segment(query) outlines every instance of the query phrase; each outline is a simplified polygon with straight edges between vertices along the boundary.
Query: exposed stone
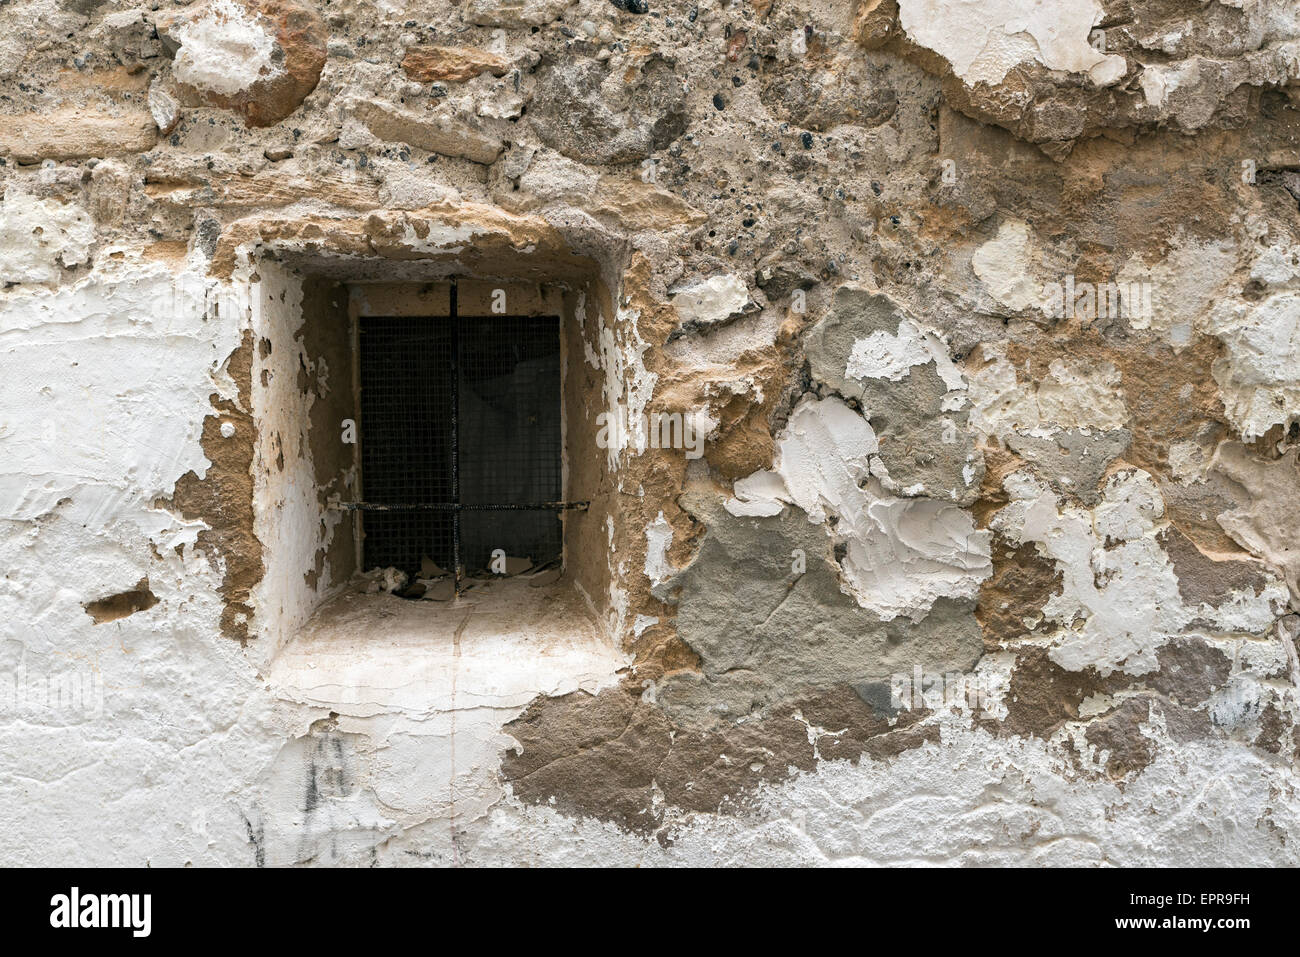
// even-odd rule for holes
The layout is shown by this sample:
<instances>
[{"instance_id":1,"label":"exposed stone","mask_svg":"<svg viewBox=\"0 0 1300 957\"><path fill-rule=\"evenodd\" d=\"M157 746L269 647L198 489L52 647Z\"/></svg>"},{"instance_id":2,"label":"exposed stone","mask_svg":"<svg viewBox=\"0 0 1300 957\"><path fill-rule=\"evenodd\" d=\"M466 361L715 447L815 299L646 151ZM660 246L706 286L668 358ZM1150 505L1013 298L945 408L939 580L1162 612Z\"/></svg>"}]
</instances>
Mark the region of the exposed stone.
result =
<instances>
[{"instance_id":1,"label":"exposed stone","mask_svg":"<svg viewBox=\"0 0 1300 957\"><path fill-rule=\"evenodd\" d=\"M897 0L858 0L853 27L853 39L860 45L867 49L873 49L882 46L896 34L898 29L897 19L899 10Z\"/></svg>"},{"instance_id":2,"label":"exposed stone","mask_svg":"<svg viewBox=\"0 0 1300 957\"><path fill-rule=\"evenodd\" d=\"M1004 730L1018 735L1032 735L1043 738L1049 737L1065 722L1080 719L1079 708L1084 699L1106 687L1094 671L1070 672L1053 662L1043 648L1027 647L1017 655L1005 697L1008 717L1000 724Z\"/></svg>"},{"instance_id":3,"label":"exposed stone","mask_svg":"<svg viewBox=\"0 0 1300 957\"><path fill-rule=\"evenodd\" d=\"M201 7L172 14L158 22L159 34L176 47L173 69L182 98L191 104L230 109L241 115L250 127L273 126L293 113L316 87L326 58L326 28L315 11L292 0L210 0Z\"/></svg>"},{"instance_id":4,"label":"exposed stone","mask_svg":"<svg viewBox=\"0 0 1300 957\"><path fill-rule=\"evenodd\" d=\"M456 82L467 80L486 72L498 77L504 75L509 66L509 61L504 57L477 49L435 46L409 47L402 61L402 68L411 79L423 82L447 81Z\"/></svg>"},{"instance_id":5,"label":"exposed stone","mask_svg":"<svg viewBox=\"0 0 1300 957\"><path fill-rule=\"evenodd\" d=\"M1125 699L1115 711L1090 723L1085 734L1086 742L1096 748L1104 762L1107 774L1113 778L1121 778L1144 769L1154 757L1155 743L1141 729L1150 716L1151 708L1147 700L1139 697Z\"/></svg>"},{"instance_id":6,"label":"exposed stone","mask_svg":"<svg viewBox=\"0 0 1300 957\"><path fill-rule=\"evenodd\" d=\"M800 127L821 132L843 124L874 128L887 123L898 108L899 94L889 86L889 70L847 58L810 69L808 64L796 60L781 69L766 70L763 76L764 100L784 119ZM842 77L838 83L823 82L828 74Z\"/></svg>"},{"instance_id":7,"label":"exposed stone","mask_svg":"<svg viewBox=\"0 0 1300 957\"><path fill-rule=\"evenodd\" d=\"M784 780L796 771L813 769L818 758L884 760L938 738L937 730L914 727L924 712L906 713L893 722L877 713L850 689L840 685L814 697L804 698L759 721L704 730L676 727L651 703L625 688L609 690L595 696L582 694L540 699L505 729L516 742L505 754L501 769L516 797L581 816L592 816L636 831L654 832L664 824L666 812L738 813L743 810L759 785Z\"/></svg>"},{"instance_id":8,"label":"exposed stone","mask_svg":"<svg viewBox=\"0 0 1300 957\"><path fill-rule=\"evenodd\" d=\"M372 134L382 140L407 143L412 146L442 155L467 159L477 163L488 164L494 162L504 149L504 143L499 137L489 132L476 129L458 119L437 115L423 115L410 110L372 101L358 104L354 107L354 114Z\"/></svg>"},{"instance_id":9,"label":"exposed stone","mask_svg":"<svg viewBox=\"0 0 1300 957\"><path fill-rule=\"evenodd\" d=\"M1206 555L1194 541L1176 527L1171 527L1166 532L1164 546L1174 567L1183 600L1190 604L1205 604L1216 606L1233 599L1235 594L1246 591L1257 592L1263 588L1266 578L1261 564L1234 557Z\"/></svg>"},{"instance_id":10,"label":"exposed stone","mask_svg":"<svg viewBox=\"0 0 1300 957\"><path fill-rule=\"evenodd\" d=\"M84 607L87 614L98 624L119 620L141 611L147 610L158 603L158 598L151 592L147 578L139 581L134 588L103 598L87 602Z\"/></svg>"},{"instance_id":11,"label":"exposed stone","mask_svg":"<svg viewBox=\"0 0 1300 957\"><path fill-rule=\"evenodd\" d=\"M574 0L469 0L465 16L469 22L480 25L513 28L538 27L552 22L573 4Z\"/></svg>"},{"instance_id":12,"label":"exposed stone","mask_svg":"<svg viewBox=\"0 0 1300 957\"><path fill-rule=\"evenodd\" d=\"M788 508L773 517L734 517L722 508L696 501L687 504L708 529L690 565L665 587L676 594L678 635L702 658L702 673L669 675L657 690L657 701L680 723L705 727L736 720L788 698L843 684L887 683L893 673L909 673L913 661L923 661L937 671L970 669L983 647L970 602L936 599L922 621L886 620L861 607L842 590L832 539L797 510Z\"/></svg>"},{"instance_id":13,"label":"exposed stone","mask_svg":"<svg viewBox=\"0 0 1300 957\"><path fill-rule=\"evenodd\" d=\"M208 550L223 572L219 588L225 599L220 621L223 634L240 642L248 641L252 591L264 571L262 548L255 531L252 498L253 477L250 471L254 456L254 429L248 408L251 385L252 337L247 332L240 349L227 359L226 368L243 389L238 403L213 395L211 413L203 419L202 439L211 463L203 477L192 471L178 478L170 504L188 519L203 519L205 526L197 541ZM220 432L223 423L236 424L236 440L229 439Z\"/></svg>"},{"instance_id":14,"label":"exposed stone","mask_svg":"<svg viewBox=\"0 0 1300 957\"><path fill-rule=\"evenodd\" d=\"M53 110L5 117L0 126L0 156L8 156L20 163L36 163L46 160L64 160L122 155L147 151L156 143L158 133L153 117L149 112L137 109L118 109L87 106L65 106Z\"/></svg>"},{"instance_id":15,"label":"exposed stone","mask_svg":"<svg viewBox=\"0 0 1300 957\"><path fill-rule=\"evenodd\" d=\"M646 158L653 152L665 148L687 130L686 91L668 59L653 53L615 73L597 61L560 62L544 61L537 73L537 86L529 116L541 141L575 160L605 164L626 163Z\"/></svg>"},{"instance_id":16,"label":"exposed stone","mask_svg":"<svg viewBox=\"0 0 1300 957\"><path fill-rule=\"evenodd\" d=\"M1044 604L1054 594L1059 594L1061 576L1055 565L1038 553L1037 545L1027 544L1014 549L999 537L994 540L992 556L993 575L982 584L976 614L983 632L986 645L990 650L1016 642L1037 631L1045 623Z\"/></svg>"},{"instance_id":17,"label":"exposed stone","mask_svg":"<svg viewBox=\"0 0 1300 957\"><path fill-rule=\"evenodd\" d=\"M1214 692L1225 685L1232 670L1232 662L1221 650L1195 638L1175 638L1158 651L1160 670L1146 682L1148 686L1182 705L1195 705L1204 701Z\"/></svg>"}]
</instances>

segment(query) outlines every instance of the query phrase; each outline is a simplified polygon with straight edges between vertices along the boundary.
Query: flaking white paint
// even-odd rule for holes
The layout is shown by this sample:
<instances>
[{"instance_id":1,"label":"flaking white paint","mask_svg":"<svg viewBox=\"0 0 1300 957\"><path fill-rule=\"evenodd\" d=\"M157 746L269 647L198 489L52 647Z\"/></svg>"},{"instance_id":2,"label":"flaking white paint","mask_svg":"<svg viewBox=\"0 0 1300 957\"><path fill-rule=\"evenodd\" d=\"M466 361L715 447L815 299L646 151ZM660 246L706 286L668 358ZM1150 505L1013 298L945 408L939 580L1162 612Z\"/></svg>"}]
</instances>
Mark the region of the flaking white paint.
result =
<instances>
[{"instance_id":1,"label":"flaking white paint","mask_svg":"<svg viewBox=\"0 0 1300 957\"><path fill-rule=\"evenodd\" d=\"M903 615L921 619L939 597L973 597L982 581L991 573L989 532L976 530L970 513L951 504L923 498L899 498L886 493L874 473L878 442L868 421L837 398L818 399L807 397L797 405L779 439L773 468L737 481L725 507L734 515L775 515L789 502L803 510L812 524L824 525L829 537L845 547L843 589L862 606L888 620Z\"/></svg>"},{"instance_id":2,"label":"flaking white paint","mask_svg":"<svg viewBox=\"0 0 1300 957\"><path fill-rule=\"evenodd\" d=\"M88 262L94 238L94 226L89 214L77 204L36 198L11 185L6 188L0 206L0 283L53 283L61 277L63 267L74 267Z\"/></svg>"},{"instance_id":3,"label":"flaking white paint","mask_svg":"<svg viewBox=\"0 0 1300 957\"><path fill-rule=\"evenodd\" d=\"M172 64L177 79L198 89L231 97L246 90L259 80L272 78L284 69L273 60L275 41L262 22L234 0L213 0L198 16L177 26L175 34L180 46Z\"/></svg>"},{"instance_id":4,"label":"flaking white paint","mask_svg":"<svg viewBox=\"0 0 1300 957\"><path fill-rule=\"evenodd\" d=\"M1017 371L999 346L985 347L984 353L991 361L968 374L971 405L970 424L979 433L1003 440L1013 434L1050 437L1063 428L1106 431L1125 427L1129 419L1118 369L1109 363L1086 358L1054 359L1042 380L1022 382Z\"/></svg>"},{"instance_id":5,"label":"flaking white paint","mask_svg":"<svg viewBox=\"0 0 1300 957\"><path fill-rule=\"evenodd\" d=\"M673 295L672 302L682 324L693 323L706 326L722 322L732 315L741 311L749 300L749 292L745 283L739 276L732 274L721 274L686 285Z\"/></svg>"},{"instance_id":6,"label":"flaking white paint","mask_svg":"<svg viewBox=\"0 0 1300 957\"><path fill-rule=\"evenodd\" d=\"M1102 5L1095 0L1043 0L1030 6L1016 0L899 0L900 23L910 38L949 60L955 74L968 84L1001 82L1010 70L1022 62L1038 62L1049 69L1088 74L1098 85L1109 85L1123 77L1126 67L1124 56L1102 54L1089 44L1090 31L1103 17Z\"/></svg>"},{"instance_id":7,"label":"flaking white paint","mask_svg":"<svg viewBox=\"0 0 1300 957\"><path fill-rule=\"evenodd\" d=\"M1012 502L995 516L992 526L1017 544L1035 543L1042 554L1054 562L1062 577L1062 589L1045 603L1044 614L1059 626L1051 637L1051 658L1067 670L1080 671L1091 666L1104 675L1119 670L1138 675L1156 671L1158 648L1199 619L1221 632L1261 632L1268 629L1285 606L1288 591L1276 578L1257 594L1247 589L1217 608L1206 605L1188 606L1181 597L1174 569L1159 540L1165 526L1165 505L1153 478L1141 469L1118 471L1106 483L1101 502L1092 510L1065 503L1028 472L1016 471L1003 481Z\"/></svg>"}]
</instances>

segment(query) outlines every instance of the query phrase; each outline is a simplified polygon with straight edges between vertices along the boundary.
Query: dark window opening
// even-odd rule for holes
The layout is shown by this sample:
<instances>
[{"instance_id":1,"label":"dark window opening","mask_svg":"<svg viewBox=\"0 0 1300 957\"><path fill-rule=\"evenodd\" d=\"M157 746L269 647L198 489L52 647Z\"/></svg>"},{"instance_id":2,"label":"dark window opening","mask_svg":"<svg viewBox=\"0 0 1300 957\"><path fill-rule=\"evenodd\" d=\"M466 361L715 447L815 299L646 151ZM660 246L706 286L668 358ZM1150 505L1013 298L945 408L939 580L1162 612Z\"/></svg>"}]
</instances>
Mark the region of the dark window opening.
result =
<instances>
[{"instance_id":1,"label":"dark window opening","mask_svg":"<svg viewBox=\"0 0 1300 957\"><path fill-rule=\"evenodd\" d=\"M563 552L561 511L584 503L562 503L561 359L559 317L511 316L458 316L453 288L450 317L362 317L359 322L361 486L364 501L344 505L363 513L363 570L393 566L415 577L426 557L455 576L458 591L464 577L491 574L494 551L530 560L534 568L559 563Z\"/></svg>"}]
</instances>

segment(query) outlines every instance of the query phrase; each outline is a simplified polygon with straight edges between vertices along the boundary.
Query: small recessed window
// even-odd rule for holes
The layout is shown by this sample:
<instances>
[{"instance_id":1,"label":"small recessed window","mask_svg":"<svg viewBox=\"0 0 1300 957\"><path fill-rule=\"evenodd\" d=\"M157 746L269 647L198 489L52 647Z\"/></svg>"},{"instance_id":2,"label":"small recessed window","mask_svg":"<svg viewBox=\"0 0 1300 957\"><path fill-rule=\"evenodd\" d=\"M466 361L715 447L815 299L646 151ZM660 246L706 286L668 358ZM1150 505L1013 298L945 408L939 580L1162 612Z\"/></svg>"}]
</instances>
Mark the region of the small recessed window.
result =
<instances>
[{"instance_id":1,"label":"small recessed window","mask_svg":"<svg viewBox=\"0 0 1300 957\"><path fill-rule=\"evenodd\" d=\"M448 688L521 700L542 690L585 687L592 670L612 674L626 662L618 639L629 624L614 551L625 534L616 462L602 435L601 416L616 401L603 355L622 331L606 288L563 256L540 258L525 250L496 259L480 245L464 251L486 275L447 277L444 264L307 257L287 263L264 252L249 290L254 433L253 508L264 573L249 603L259 609L272 680L317 703L446 710ZM466 682L471 673L482 678L476 692Z\"/></svg>"},{"instance_id":2,"label":"small recessed window","mask_svg":"<svg viewBox=\"0 0 1300 957\"><path fill-rule=\"evenodd\" d=\"M357 337L361 500L349 504L361 514L363 571L394 567L413 577L430 575L430 562L452 577L458 590L467 579L497 574L526 562L534 569L560 565L563 551L562 512L576 503L563 503L562 357L559 316L460 315L454 285L447 316L366 315L359 318Z\"/></svg>"}]
</instances>

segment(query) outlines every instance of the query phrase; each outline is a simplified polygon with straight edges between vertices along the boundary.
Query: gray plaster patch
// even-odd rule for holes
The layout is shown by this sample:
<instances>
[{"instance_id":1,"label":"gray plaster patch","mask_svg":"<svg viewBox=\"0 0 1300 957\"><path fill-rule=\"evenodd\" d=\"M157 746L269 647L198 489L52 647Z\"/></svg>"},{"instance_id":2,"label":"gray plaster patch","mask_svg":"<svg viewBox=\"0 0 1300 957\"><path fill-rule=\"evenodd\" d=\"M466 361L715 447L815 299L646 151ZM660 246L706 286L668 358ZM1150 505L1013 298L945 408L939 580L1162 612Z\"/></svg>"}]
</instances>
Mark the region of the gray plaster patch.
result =
<instances>
[{"instance_id":1,"label":"gray plaster patch","mask_svg":"<svg viewBox=\"0 0 1300 957\"><path fill-rule=\"evenodd\" d=\"M1012 433L1006 441L1010 449L1035 467L1054 491L1075 496L1088 507L1094 506L1102 499L1098 485L1110 464L1125 452L1131 441L1131 432L1127 429L1092 432L1073 428L1059 431L1049 438Z\"/></svg>"},{"instance_id":2,"label":"gray plaster patch","mask_svg":"<svg viewBox=\"0 0 1300 957\"><path fill-rule=\"evenodd\" d=\"M859 402L880 443L879 455L898 494L921 495L968 505L976 499L984 470L983 456L976 452L974 437L968 433L964 395L940 374L938 363L916 342L927 334L910 335L921 326L887 296L854 286L841 286L834 294L829 313L810 330L805 343L812 379L848 399ZM878 369L884 375L854 376L855 351L876 340L894 349L893 367Z\"/></svg>"},{"instance_id":3,"label":"gray plaster patch","mask_svg":"<svg viewBox=\"0 0 1300 957\"><path fill-rule=\"evenodd\" d=\"M733 517L719 504L690 492L681 503L709 528L693 562L666 586L677 594L677 634L702 658L702 672L671 675L655 690L658 701L674 720L685 726L705 727L726 720L734 720L815 689L845 684L860 686L887 682L893 674L909 674L918 663L927 673L970 670L981 655L982 639L971 601L939 599L919 624L900 617L886 623L842 592L832 543L821 527L809 523L802 511L788 507L775 517ZM807 566L801 575L796 571L797 549Z\"/></svg>"}]
</instances>

